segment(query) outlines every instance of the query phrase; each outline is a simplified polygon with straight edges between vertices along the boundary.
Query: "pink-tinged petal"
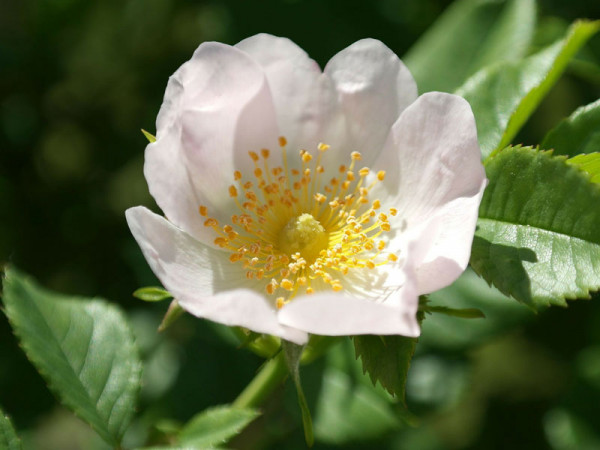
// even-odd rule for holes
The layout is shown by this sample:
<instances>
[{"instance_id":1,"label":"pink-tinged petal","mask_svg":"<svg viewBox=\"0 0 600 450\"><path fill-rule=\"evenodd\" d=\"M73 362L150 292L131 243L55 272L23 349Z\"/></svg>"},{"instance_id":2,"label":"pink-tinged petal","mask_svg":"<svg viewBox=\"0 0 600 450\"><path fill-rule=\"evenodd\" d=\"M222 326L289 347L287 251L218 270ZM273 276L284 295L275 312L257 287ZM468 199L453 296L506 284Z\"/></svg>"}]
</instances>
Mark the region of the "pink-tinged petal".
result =
<instances>
[{"instance_id":1,"label":"pink-tinged petal","mask_svg":"<svg viewBox=\"0 0 600 450\"><path fill-rule=\"evenodd\" d=\"M461 97L442 93L429 93L422 96L404 111L393 127L381 157L376 163L378 167L385 167L387 171L385 186L391 198L386 204L397 208L402 219L406 221L406 234L421 234L418 251L422 259L416 263L419 280L419 294L427 293L445 286L453 282L467 265L480 201L486 182L485 173L481 160L474 118L469 104Z\"/></svg>"},{"instance_id":2,"label":"pink-tinged petal","mask_svg":"<svg viewBox=\"0 0 600 450\"><path fill-rule=\"evenodd\" d=\"M373 39L365 39L357 42L335 55L326 66L324 72L334 83L345 119L346 133L345 145L351 147L345 149L346 152L359 151L363 153L364 163L369 165L380 151L387 137L390 128L403 110L417 98L417 88L415 82L407 68L393 52L381 42Z\"/></svg>"},{"instance_id":3,"label":"pink-tinged petal","mask_svg":"<svg viewBox=\"0 0 600 450\"><path fill-rule=\"evenodd\" d=\"M412 251L415 243L405 243L404 258L395 264L382 265L375 270L350 272L342 281L345 290L339 292L325 291L299 297L283 307L279 312L279 320L283 324L315 334L330 335L357 335L361 334L419 336L420 327L416 318L418 307L417 283L412 260L415 255Z\"/></svg>"},{"instance_id":4,"label":"pink-tinged petal","mask_svg":"<svg viewBox=\"0 0 600 450\"><path fill-rule=\"evenodd\" d=\"M271 334L301 344L307 341L307 333L279 324L276 308L246 279L242 267L228 262L228 253L220 251L204 245L163 218L142 207L136 207L126 210L127 222L146 259L156 275L168 291L172 293L183 308L194 315L231 326L242 326L257 332Z\"/></svg>"},{"instance_id":5,"label":"pink-tinged petal","mask_svg":"<svg viewBox=\"0 0 600 450\"><path fill-rule=\"evenodd\" d=\"M228 217L233 203L228 194L234 170L242 170L253 166L247 151L276 147L279 133L270 90L262 69L245 53L233 47L212 42L203 44L197 49L191 60L186 63L171 77L157 121L157 142L147 146L145 172L151 193L169 219L191 235L209 244L211 233L203 227L203 221L198 214L198 206L208 206L210 213L218 218Z\"/></svg>"},{"instance_id":6,"label":"pink-tinged petal","mask_svg":"<svg viewBox=\"0 0 600 450\"><path fill-rule=\"evenodd\" d=\"M384 335L400 335L414 337L420 335L420 328L416 318L416 312L418 305L418 297L414 286L405 285L394 293L396 297L394 304L376 302L371 299L346 296L341 294L323 292L297 298L282 308L279 312L279 320L282 324L316 334L337 336L367 334Z\"/></svg>"},{"instance_id":7,"label":"pink-tinged petal","mask_svg":"<svg viewBox=\"0 0 600 450\"><path fill-rule=\"evenodd\" d=\"M300 149L315 150L320 141L339 141L344 131L342 116L334 86L330 79L323 74L317 63L308 56L305 51L288 39L265 34L258 34L242 41L235 46L245 52L261 66L268 80L276 111L279 128L288 141L288 147L294 154Z\"/></svg>"},{"instance_id":8,"label":"pink-tinged petal","mask_svg":"<svg viewBox=\"0 0 600 450\"><path fill-rule=\"evenodd\" d=\"M474 196L457 198L440 208L435 218L430 219L430 223L438 222L430 227L431 233L427 236L423 236L423 240L429 240L430 246L416 272L418 278L419 294L426 294L440 289L449 285L458 278L466 268L470 258L471 248L477 220L479 207L485 185L485 181L481 187L481 191Z\"/></svg>"}]
</instances>

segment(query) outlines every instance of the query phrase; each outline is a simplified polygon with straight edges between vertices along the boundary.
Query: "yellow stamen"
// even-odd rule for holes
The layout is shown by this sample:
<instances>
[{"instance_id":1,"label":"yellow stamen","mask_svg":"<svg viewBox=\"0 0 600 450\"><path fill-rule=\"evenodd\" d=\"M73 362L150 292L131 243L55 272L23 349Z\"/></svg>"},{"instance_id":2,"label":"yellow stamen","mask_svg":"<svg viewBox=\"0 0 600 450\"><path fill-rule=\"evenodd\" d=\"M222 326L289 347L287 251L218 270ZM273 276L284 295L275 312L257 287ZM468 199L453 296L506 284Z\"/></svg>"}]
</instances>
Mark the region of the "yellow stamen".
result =
<instances>
[{"instance_id":1,"label":"yellow stamen","mask_svg":"<svg viewBox=\"0 0 600 450\"><path fill-rule=\"evenodd\" d=\"M204 221L204 225L215 230L214 245L230 252L229 259L232 264L241 264L246 278L260 286L270 296L278 295L274 303L279 309L298 295L314 294L316 286L323 286L336 292L344 289L342 280L335 277L345 275L354 270L373 270L381 265L399 260L396 255L385 251L386 241L380 237L393 228L390 219L398 215L398 209L389 208L389 214L380 212L381 200L369 198L372 187L385 178L385 171L376 172L376 180L365 186L365 179L371 172L367 166L356 170L355 163L363 158L359 152L350 153L350 165L338 165L339 177L324 183L320 176L326 171L321 161L322 154L329 149L329 144L319 143L316 158L306 150L298 151L302 166L300 170L289 168L287 158L289 154L285 137L279 137L283 165L275 167L269 167L270 150L265 148L248 154L254 165L249 177L236 169L233 174L235 185L229 186L228 191L239 211L231 217L231 223L220 227L218 221L209 215L208 208L202 204L198 210Z\"/></svg>"}]
</instances>

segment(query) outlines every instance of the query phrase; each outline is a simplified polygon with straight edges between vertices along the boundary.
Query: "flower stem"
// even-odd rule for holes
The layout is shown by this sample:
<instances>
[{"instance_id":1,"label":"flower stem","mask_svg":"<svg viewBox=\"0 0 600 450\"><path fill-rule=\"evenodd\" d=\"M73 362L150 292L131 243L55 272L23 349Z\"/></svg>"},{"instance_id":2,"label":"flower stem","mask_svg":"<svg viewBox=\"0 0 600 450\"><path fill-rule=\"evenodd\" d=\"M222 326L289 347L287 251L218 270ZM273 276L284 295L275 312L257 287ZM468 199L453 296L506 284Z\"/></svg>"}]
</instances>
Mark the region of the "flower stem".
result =
<instances>
[{"instance_id":1,"label":"flower stem","mask_svg":"<svg viewBox=\"0 0 600 450\"><path fill-rule=\"evenodd\" d=\"M276 356L265 363L254 378L233 402L232 406L242 408L251 408L260 406L269 394L281 383L288 373L283 353L279 352Z\"/></svg>"}]
</instances>

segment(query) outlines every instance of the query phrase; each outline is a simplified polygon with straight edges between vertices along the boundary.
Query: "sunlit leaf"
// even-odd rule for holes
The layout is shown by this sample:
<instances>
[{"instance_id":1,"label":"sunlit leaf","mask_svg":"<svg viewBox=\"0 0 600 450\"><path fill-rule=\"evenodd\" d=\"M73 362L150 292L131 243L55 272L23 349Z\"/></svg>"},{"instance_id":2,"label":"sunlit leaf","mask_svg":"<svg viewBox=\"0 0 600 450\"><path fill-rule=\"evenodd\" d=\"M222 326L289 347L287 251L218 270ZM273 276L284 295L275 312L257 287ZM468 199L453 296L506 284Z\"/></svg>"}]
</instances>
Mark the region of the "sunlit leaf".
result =
<instances>
[{"instance_id":1,"label":"sunlit leaf","mask_svg":"<svg viewBox=\"0 0 600 450\"><path fill-rule=\"evenodd\" d=\"M573 166L578 168L586 173L590 176L590 181L594 183L600 183L600 153L592 153L588 154L581 154L567 160L566 163Z\"/></svg>"},{"instance_id":2,"label":"sunlit leaf","mask_svg":"<svg viewBox=\"0 0 600 450\"><path fill-rule=\"evenodd\" d=\"M551 153L538 151L528 147L508 147L486 161L486 172L490 181L481 204L470 264L479 274L505 294L536 308L551 305L566 305L566 299L588 298L590 293L600 288L600 191L599 187L591 182L586 174L565 163L565 157L553 157Z\"/></svg>"},{"instance_id":3,"label":"sunlit leaf","mask_svg":"<svg viewBox=\"0 0 600 450\"><path fill-rule=\"evenodd\" d=\"M181 430L178 436L178 444L183 447L188 448L210 448L222 445L239 433L251 422L259 415L257 410L246 408L239 408L228 406L218 406L206 410L193 417Z\"/></svg>"},{"instance_id":4,"label":"sunlit leaf","mask_svg":"<svg viewBox=\"0 0 600 450\"><path fill-rule=\"evenodd\" d=\"M3 299L7 316L26 354L62 402L93 427L100 436L112 445L117 445L133 414L141 373L141 365L130 329L124 316L118 308L102 300L70 297L51 292L39 286L30 278L9 267L5 272Z\"/></svg>"},{"instance_id":5,"label":"sunlit leaf","mask_svg":"<svg viewBox=\"0 0 600 450\"><path fill-rule=\"evenodd\" d=\"M470 76L487 65L505 61L516 61L525 55L531 41L535 25L536 9L534 0L491 1L487 0L461 0L451 4L447 10L410 50L403 58L417 82L420 92L425 92L434 90L451 92L463 83Z\"/></svg>"},{"instance_id":6,"label":"sunlit leaf","mask_svg":"<svg viewBox=\"0 0 600 450\"><path fill-rule=\"evenodd\" d=\"M479 72L469 79L456 93L467 99L471 105L477 122L478 135L483 157L487 157L495 149L500 149L509 144L563 72L575 54L600 27L600 22L579 21L569 28L566 38L519 62L508 62L492 66Z\"/></svg>"},{"instance_id":7,"label":"sunlit leaf","mask_svg":"<svg viewBox=\"0 0 600 450\"><path fill-rule=\"evenodd\" d=\"M21 450L22 446L20 441L17 435L9 418L5 416L2 410L0 408L0 449L7 450Z\"/></svg>"},{"instance_id":8,"label":"sunlit leaf","mask_svg":"<svg viewBox=\"0 0 600 450\"><path fill-rule=\"evenodd\" d=\"M570 117L564 120L547 134L540 147L548 150L553 149L555 154L560 154L572 156L584 153L600 152L600 99L598 101L577 109Z\"/></svg>"}]
</instances>

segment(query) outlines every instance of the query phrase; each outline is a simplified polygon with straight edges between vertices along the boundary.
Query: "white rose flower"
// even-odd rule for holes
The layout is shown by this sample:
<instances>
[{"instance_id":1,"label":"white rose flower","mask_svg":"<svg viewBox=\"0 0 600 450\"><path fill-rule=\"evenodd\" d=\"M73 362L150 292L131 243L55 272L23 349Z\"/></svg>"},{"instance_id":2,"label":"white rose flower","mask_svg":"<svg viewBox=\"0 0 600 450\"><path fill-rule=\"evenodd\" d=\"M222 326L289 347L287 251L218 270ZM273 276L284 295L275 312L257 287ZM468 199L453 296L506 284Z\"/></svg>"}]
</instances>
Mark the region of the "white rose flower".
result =
<instances>
[{"instance_id":1,"label":"white rose flower","mask_svg":"<svg viewBox=\"0 0 600 450\"><path fill-rule=\"evenodd\" d=\"M458 96L435 92L418 97L414 80L399 58L378 40L364 39L334 55L323 71L305 52L288 39L261 34L231 46L213 42L203 43L170 79L157 120L157 140L146 147L144 172L150 191L167 218L137 206L126 211L128 224L152 270L185 310L198 317L277 336L302 345L311 333L324 335L393 334L415 337L421 332L416 317L419 296L447 286L461 274L468 262L480 202L486 181L472 112L467 102Z\"/></svg>"}]
</instances>

